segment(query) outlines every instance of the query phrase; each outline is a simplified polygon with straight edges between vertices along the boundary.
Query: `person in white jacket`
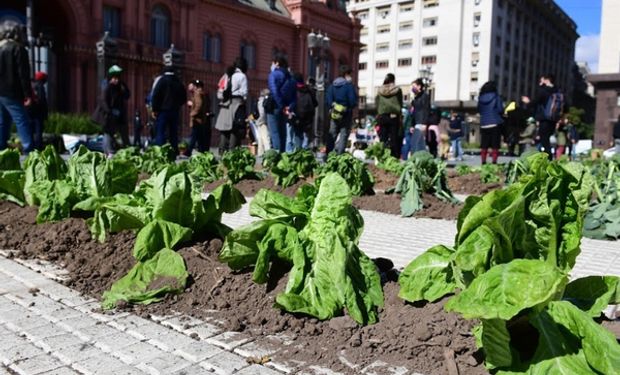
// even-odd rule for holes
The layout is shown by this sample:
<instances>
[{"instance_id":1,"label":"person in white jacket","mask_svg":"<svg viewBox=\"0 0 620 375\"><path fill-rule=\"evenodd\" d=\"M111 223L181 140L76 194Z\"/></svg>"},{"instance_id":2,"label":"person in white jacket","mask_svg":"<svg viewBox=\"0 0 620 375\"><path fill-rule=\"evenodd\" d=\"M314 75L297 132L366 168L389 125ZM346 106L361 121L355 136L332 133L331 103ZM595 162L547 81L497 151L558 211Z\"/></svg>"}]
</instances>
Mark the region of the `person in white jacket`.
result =
<instances>
[{"instance_id":1,"label":"person in white jacket","mask_svg":"<svg viewBox=\"0 0 620 375\"><path fill-rule=\"evenodd\" d=\"M271 139L270 139L266 116L267 116L264 106L264 102L271 92L266 88L261 91L259 99L257 104L259 117L256 121L256 132L255 136L257 143L257 156L261 155L266 151L271 150Z\"/></svg>"}]
</instances>

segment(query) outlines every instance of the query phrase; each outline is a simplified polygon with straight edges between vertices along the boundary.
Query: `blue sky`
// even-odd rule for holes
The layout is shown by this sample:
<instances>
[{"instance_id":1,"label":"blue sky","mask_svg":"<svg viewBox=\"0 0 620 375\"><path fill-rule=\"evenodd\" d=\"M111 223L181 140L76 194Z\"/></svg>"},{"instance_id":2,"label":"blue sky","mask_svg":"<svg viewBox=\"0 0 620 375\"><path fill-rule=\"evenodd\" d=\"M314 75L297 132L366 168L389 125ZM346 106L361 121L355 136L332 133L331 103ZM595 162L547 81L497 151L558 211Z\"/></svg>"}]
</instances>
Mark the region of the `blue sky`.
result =
<instances>
[{"instance_id":1,"label":"blue sky","mask_svg":"<svg viewBox=\"0 0 620 375\"><path fill-rule=\"evenodd\" d=\"M587 61L593 73L598 72L598 64L599 44L601 13L601 4L602 0L554 0L576 23L578 27L577 32L581 35L576 45L575 61Z\"/></svg>"}]
</instances>

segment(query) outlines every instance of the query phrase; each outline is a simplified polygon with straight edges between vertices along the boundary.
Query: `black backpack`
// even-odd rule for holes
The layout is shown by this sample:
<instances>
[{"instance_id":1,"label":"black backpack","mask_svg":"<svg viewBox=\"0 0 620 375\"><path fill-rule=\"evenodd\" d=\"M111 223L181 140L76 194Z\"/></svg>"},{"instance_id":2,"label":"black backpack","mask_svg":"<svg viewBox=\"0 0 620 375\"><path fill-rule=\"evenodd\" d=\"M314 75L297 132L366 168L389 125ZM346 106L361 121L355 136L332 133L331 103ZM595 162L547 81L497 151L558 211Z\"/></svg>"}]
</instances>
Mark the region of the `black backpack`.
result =
<instances>
[{"instance_id":1,"label":"black backpack","mask_svg":"<svg viewBox=\"0 0 620 375\"><path fill-rule=\"evenodd\" d=\"M314 116L316 106L317 106L316 100L310 90L302 90L297 93L296 109L295 113L298 118L302 121L306 122L311 121Z\"/></svg>"}]
</instances>

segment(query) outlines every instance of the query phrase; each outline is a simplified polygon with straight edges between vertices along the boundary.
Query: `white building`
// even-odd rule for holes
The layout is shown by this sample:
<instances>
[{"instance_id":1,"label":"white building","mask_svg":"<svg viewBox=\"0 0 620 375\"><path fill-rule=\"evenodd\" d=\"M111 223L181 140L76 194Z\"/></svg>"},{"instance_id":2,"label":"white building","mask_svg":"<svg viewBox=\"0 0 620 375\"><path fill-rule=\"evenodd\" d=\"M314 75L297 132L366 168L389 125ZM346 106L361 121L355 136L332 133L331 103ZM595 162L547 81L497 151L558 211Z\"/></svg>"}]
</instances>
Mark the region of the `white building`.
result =
<instances>
[{"instance_id":1,"label":"white building","mask_svg":"<svg viewBox=\"0 0 620 375\"><path fill-rule=\"evenodd\" d=\"M620 14L620 0L603 0L602 9L600 43L598 74L612 73L616 73L620 72L620 23L617 18Z\"/></svg>"},{"instance_id":2,"label":"white building","mask_svg":"<svg viewBox=\"0 0 620 375\"><path fill-rule=\"evenodd\" d=\"M576 24L551 0L351 0L347 9L360 19L363 26L360 42L365 45L360 52L358 82L361 96L367 96L367 103L373 103L377 91L387 73L395 73L397 85L401 86L408 102L411 81L432 71L432 89L434 101L439 107L472 108L481 85L489 80L497 81L500 92L506 99L515 99L523 95L532 95L540 74L550 72L555 74L557 83L568 91L570 83L576 37Z\"/></svg>"}]
</instances>

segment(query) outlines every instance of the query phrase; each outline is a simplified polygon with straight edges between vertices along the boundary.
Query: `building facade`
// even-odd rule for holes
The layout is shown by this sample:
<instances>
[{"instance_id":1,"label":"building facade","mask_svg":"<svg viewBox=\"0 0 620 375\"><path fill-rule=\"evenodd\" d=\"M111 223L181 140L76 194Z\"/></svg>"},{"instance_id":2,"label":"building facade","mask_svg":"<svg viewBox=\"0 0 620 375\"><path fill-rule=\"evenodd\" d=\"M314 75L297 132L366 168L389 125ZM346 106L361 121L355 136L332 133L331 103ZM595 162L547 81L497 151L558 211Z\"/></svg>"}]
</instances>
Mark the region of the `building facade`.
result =
<instances>
[{"instance_id":1,"label":"building facade","mask_svg":"<svg viewBox=\"0 0 620 375\"><path fill-rule=\"evenodd\" d=\"M453 108L473 108L480 88L487 80L496 80L501 95L513 101L523 95L532 95L538 82L538 76L544 72L554 72L558 84L569 92L576 37L576 25L552 0L352 0L347 8L362 22L359 74L360 93L366 95L369 103L373 101L386 73L394 73L399 86L408 94L412 80L422 76L431 77L432 96L437 106Z\"/></svg>"},{"instance_id":2,"label":"building facade","mask_svg":"<svg viewBox=\"0 0 620 375\"><path fill-rule=\"evenodd\" d=\"M588 80L594 85L596 94L596 111L594 141L594 146L600 148L610 147L613 141L612 134L613 124L617 121L620 115L620 24L617 18L620 11L620 0L602 0L600 45L598 74L589 75Z\"/></svg>"},{"instance_id":3,"label":"building facade","mask_svg":"<svg viewBox=\"0 0 620 375\"><path fill-rule=\"evenodd\" d=\"M105 71L114 62L124 69L123 77L132 93L128 110L143 109L146 95L151 88L154 77L160 73L163 65L162 56L173 43L175 49L182 53L181 72L183 80L202 79L210 95L214 96L218 79L239 55L245 57L249 64L248 77L251 96L255 98L260 90L265 87L273 56L278 53L287 56L293 71L314 75L316 60L310 58L306 38L312 30L321 31L329 36L331 45L322 58L327 78L333 77L341 64L357 65L359 50L359 22L347 14L345 2L334 0L105 0L33 0L33 34L42 47L36 49L35 68L48 72L50 101L55 110L90 113L95 107L98 91L96 43L106 30L116 46L115 51L107 55ZM26 23L26 0L3 0L0 6L0 20L10 18Z\"/></svg>"}]
</instances>

